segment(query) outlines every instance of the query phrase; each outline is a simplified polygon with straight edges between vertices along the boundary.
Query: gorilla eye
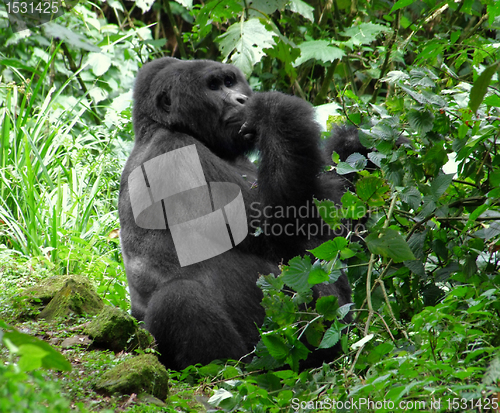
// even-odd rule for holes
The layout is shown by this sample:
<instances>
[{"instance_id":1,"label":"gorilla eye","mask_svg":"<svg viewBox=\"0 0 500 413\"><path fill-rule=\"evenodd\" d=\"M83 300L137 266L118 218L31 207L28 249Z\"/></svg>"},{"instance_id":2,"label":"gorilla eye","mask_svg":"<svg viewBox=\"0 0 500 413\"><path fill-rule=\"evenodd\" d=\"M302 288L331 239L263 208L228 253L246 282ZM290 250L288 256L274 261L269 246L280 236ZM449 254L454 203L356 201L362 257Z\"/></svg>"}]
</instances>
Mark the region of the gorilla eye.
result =
<instances>
[{"instance_id":1,"label":"gorilla eye","mask_svg":"<svg viewBox=\"0 0 500 413\"><path fill-rule=\"evenodd\" d=\"M234 79L232 77L228 76L226 76L224 80L224 85L227 87L232 87L234 84Z\"/></svg>"},{"instance_id":2,"label":"gorilla eye","mask_svg":"<svg viewBox=\"0 0 500 413\"><path fill-rule=\"evenodd\" d=\"M218 81L214 79L209 82L209 88L212 90L218 90L219 88L219 83Z\"/></svg>"}]
</instances>

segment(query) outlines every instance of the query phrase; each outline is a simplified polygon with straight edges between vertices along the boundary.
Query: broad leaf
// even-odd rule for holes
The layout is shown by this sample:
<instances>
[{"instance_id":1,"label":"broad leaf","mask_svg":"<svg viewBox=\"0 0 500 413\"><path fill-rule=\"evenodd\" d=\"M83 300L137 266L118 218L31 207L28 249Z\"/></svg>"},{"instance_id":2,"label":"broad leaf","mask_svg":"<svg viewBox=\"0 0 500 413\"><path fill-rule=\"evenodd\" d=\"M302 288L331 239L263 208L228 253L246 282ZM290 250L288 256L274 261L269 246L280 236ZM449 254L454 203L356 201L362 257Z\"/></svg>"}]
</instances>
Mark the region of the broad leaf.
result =
<instances>
[{"instance_id":1,"label":"broad leaf","mask_svg":"<svg viewBox=\"0 0 500 413\"><path fill-rule=\"evenodd\" d=\"M111 58L107 55L103 53L90 53L88 56L88 63L91 67L93 72L96 76L100 76L107 72L111 64Z\"/></svg>"},{"instance_id":2,"label":"broad leaf","mask_svg":"<svg viewBox=\"0 0 500 413\"><path fill-rule=\"evenodd\" d=\"M431 184L431 193L434 200L437 201L439 198L446 190L450 185L452 181L454 174L447 174L443 175L440 175L433 180Z\"/></svg>"},{"instance_id":3,"label":"broad leaf","mask_svg":"<svg viewBox=\"0 0 500 413\"><path fill-rule=\"evenodd\" d=\"M360 199L364 201L369 205L374 206L381 206L385 204L385 200L383 196L385 194L390 190L388 186L383 179L375 176L368 176L360 179L356 184L356 192Z\"/></svg>"},{"instance_id":4,"label":"broad leaf","mask_svg":"<svg viewBox=\"0 0 500 413\"><path fill-rule=\"evenodd\" d=\"M357 196L350 192L346 192L341 198L342 206L342 217L349 219L359 219L363 217L366 213L366 206Z\"/></svg>"},{"instance_id":5,"label":"broad leaf","mask_svg":"<svg viewBox=\"0 0 500 413\"><path fill-rule=\"evenodd\" d=\"M388 27L383 25L371 23L362 23L360 24L351 26L345 30L341 33L342 35L350 38L349 42L357 46L364 44L367 45L371 43L375 40L380 33L385 32L389 32L392 30Z\"/></svg>"},{"instance_id":6,"label":"broad leaf","mask_svg":"<svg viewBox=\"0 0 500 413\"><path fill-rule=\"evenodd\" d=\"M433 126L434 116L431 112L424 110L410 110L407 114L408 121L411 127L420 133L424 133L432 130Z\"/></svg>"},{"instance_id":7,"label":"broad leaf","mask_svg":"<svg viewBox=\"0 0 500 413\"><path fill-rule=\"evenodd\" d=\"M314 7L313 7L301 0L291 0L288 4L288 8L293 12L297 13L301 15L312 22L314 22Z\"/></svg>"},{"instance_id":8,"label":"broad leaf","mask_svg":"<svg viewBox=\"0 0 500 413\"><path fill-rule=\"evenodd\" d=\"M391 229L387 229L380 235L373 233L368 236L365 241L370 251L374 254L393 259L393 261L397 263L405 261L416 260L408 245L402 236L396 231Z\"/></svg>"},{"instance_id":9,"label":"broad leaf","mask_svg":"<svg viewBox=\"0 0 500 413\"><path fill-rule=\"evenodd\" d=\"M389 14L391 13L414 3L417 0L398 0L393 6Z\"/></svg>"},{"instance_id":10,"label":"broad leaf","mask_svg":"<svg viewBox=\"0 0 500 413\"><path fill-rule=\"evenodd\" d=\"M306 41L299 45L301 52L301 56L294 62L294 66L297 66L311 59L314 59L324 63L332 62L343 57L346 53L341 49L330 45L330 42L326 40L315 40L311 41Z\"/></svg>"},{"instance_id":11,"label":"broad leaf","mask_svg":"<svg viewBox=\"0 0 500 413\"><path fill-rule=\"evenodd\" d=\"M348 242L345 238L341 237L337 237L333 240L329 240L319 246L311 251L315 257L324 260L331 260L335 258L338 253L346 247Z\"/></svg>"},{"instance_id":12,"label":"broad leaf","mask_svg":"<svg viewBox=\"0 0 500 413\"><path fill-rule=\"evenodd\" d=\"M332 295L330 296L325 296L318 299L316 303L316 310L318 313L323 315L325 319L330 321L334 319L337 315L337 310L339 309L338 298Z\"/></svg>"},{"instance_id":13,"label":"broad leaf","mask_svg":"<svg viewBox=\"0 0 500 413\"><path fill-rule=\"evenodd\" d=\"M277 10L281 10L287 3L287 0L246 0L246 6L248 7L249 17L255 17L259 18L263 17L263 14L269 15L273 13Z\"/></svg>"},{"instance_id":14,"label":"broad leaf","mask_svg":"<svg viewBox=\"0 0 500 413\"><path fill-rule=\"evenodd\" d=\"M73 48L78 49L86 50L92 52L100 52L100 49L96 46L88 42L85 37L70 30L65 27L53 22L49 22L42 26L46 36L50 38L53 37L64 41Z\"/></svg>"},{"instance_id":15,"label":"broad leaf","mask_svg":"<svg viewBox=\"0 0 500 413\"><path fill-rule=\"evenodd\" d=\"M67 361L65 357L47 343L35 337L17 331L13 329L9 331L3 331L3 339L6 344L10 344L12 350L20 354L19 367L24 370L29 371L42 367L48 369L53 369L63 371L71 371L71 364Z\"/></svg>"},{"instance_id":16,"label":"broad leaf","mask_svg":"<svg viewBox=\"0 0 500 413\"><path fill-rule=\"evenodd\" d=\"M268 350L270 355L275 359L281 361L287 358L289 354L289 348L283 340L282 338L272 333L267 334L261 334L262 340Z\"/></svg>"},{"instance_id":17,"label":"broad leaf","mask_svg":"<svg viewBox=\"0 0 500 413\"><path fill-rule=\"evenodd\" d=\"M382 79L381 80L385 82L394 83L401 80L402 81L408 79L410 77L407 73L397 70L396 71L392 71L388 72L386 76Z\"/></svg>"},{"instance_id":18,"label":"broad leaf","mask_svg":"<svg viewBox=\"0 0 500 413\"><path fill-rule=\"evenodd\" d=\"M318 348L330 348L337 344L341 336L341 328L340 328L336 325L332 325L325 333L323 338Z\"/></svg>"},{"instance_id":19,"label":"broad leaf","mask_svg":"<svg viewBox=\"0 0 500 413\"><path fill-rule=\"evenodd\" d=\"M476 80L470 92L469 101L469 106L472 112L476 112L482 102L487 91L487 89L493 76L500 66L499 62L487 67L479 76Z\"/></svg>"},{"instance_id":20,"label":"broad leaf","mask_svg":"<svg viewBox=\"0 0 500 413\"><path fill-rule=\"evenodd\" d=\"M322 268L320 261L316 261L313 265L308 277L308 283L311 285L315 285L329 280L329 276L326 271Z\"/></svg>"},{"instance_id":21,"label":"broad leaf","mask_svg":"<svg viewBox=\"0 0 500 413\"><path fill-rule=\"evenodd\" d=\"M268 30L259 20L254 18L247 21L238 22L230 26L226 32L218 37L219 48L226 61L231 54L231 62L236 66L241 69L246 76L250 76L254 65L259 62L264 55L263 49L272 47L275 43L274 37L277 36L274 32Z\"/></svg>"},{"instance_id":22,"label":"broad leaf","mask_svg":"<svg viewBox=\"0 0 500 413\"><path fill-rule=\"evenodd\" d=\"M282 271L283 276L282 278L286 285L298 292L305 291L309 289L310 285L308 281L309 274L312 268L310 257L306 256L304 258L296 257L291 259L287 267Z\"/></svg>"}]
</instances>

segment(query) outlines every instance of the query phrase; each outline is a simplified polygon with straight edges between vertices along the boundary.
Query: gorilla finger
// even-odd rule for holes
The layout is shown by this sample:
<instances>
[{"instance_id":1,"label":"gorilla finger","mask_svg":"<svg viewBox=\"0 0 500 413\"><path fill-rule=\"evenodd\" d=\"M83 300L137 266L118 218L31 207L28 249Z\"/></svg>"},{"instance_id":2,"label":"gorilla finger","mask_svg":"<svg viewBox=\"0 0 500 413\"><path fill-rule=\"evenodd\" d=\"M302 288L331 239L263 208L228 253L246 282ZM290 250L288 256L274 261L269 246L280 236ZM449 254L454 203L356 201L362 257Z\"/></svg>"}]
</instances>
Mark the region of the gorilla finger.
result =
<instances>
[{"instance_id":1,"label":"gorilla finger","mask_svg":"<svg viewBox=\"0 0 500 413\"><path fill-rule=\"evenodd\" d=\"M256 133L256 129L251 126L248 122L245 122L241 127L239 131L239 135L244 137L246 139L253 137L251 136L255 137Z\"/></svg>"}]
</instances>

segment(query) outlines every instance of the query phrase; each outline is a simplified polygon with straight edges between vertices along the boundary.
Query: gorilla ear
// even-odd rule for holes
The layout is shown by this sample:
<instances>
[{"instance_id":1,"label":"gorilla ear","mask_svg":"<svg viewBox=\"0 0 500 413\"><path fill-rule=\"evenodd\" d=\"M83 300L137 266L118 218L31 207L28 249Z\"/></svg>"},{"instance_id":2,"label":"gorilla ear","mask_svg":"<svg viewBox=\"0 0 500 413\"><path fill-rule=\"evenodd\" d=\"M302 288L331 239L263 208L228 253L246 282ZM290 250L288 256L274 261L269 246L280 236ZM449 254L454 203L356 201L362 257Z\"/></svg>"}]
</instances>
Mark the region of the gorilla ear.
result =
<instances>
[{"instance_id":1,"label":"gorilla ear","mask_svg":"<svg viewBox=\"0 0 500 413\"><path fill-rule=\"evenodd\" d=\"M152 100L152 106L151 117L157 122L163 125L168 127L170 123L171 101L170 95L170 91L163 89L156 92Z\"/></svg>"},{"instance_id":2,"label":"gorilla ear","mask_svg":"<svg viewBox=\"0 0 500 413\"><path fill-rule=\"evenodd\" d=\"M165 92L160 93L157 98L157 105L158 110L166 112L167 114L170 113L171 107L171 102L170 93L167 91L163 91Z\"/></svg>"}]
</instances>

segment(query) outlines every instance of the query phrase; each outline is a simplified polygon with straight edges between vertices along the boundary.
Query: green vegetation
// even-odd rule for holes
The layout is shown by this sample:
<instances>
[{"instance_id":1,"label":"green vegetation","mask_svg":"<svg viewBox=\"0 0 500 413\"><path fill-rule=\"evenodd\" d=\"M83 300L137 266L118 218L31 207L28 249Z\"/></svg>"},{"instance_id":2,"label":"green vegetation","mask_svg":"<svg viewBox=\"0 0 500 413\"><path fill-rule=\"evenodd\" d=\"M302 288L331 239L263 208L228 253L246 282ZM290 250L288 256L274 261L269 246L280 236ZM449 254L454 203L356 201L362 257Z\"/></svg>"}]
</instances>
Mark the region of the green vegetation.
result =
<instances>
[{"instance_id":1,"label":"green vegetation","mask_svg":"<svg viewBox=\"0 0 500 413\"><path fill-rule=\"evenodd\" d=\"M93 280L104 303L128 309L128 299L118 237L117 202L121 169L132 144L131 89L138 68L146 61L164 55L225 60L242 68L254 90L279 90L302 97L317 106L319 119L358 125L365 145L379 150L368 159L381 167L376 171L364 170L368 160L358 155L338 164L336 172L357 174L355 192L344 195L341 215L328 200L317 203L330 226L338 225L341 217L358 218L361 211L369 216L359 229L365 241L336 238L311 252L318 260L298 257L285 264L281 275L265 275L259 280L268 316L253 364L230 363L191 367L182 372L171 372L167 407L156 407L128 396L105 398L92 391L92 383L124 356L80 348L60 349L73 368L52 347L1 322L0 411L23 412L106 411L204 411L207 403L231 411L328 410L333 400L354 411L477 411L494 410L500 381L500 223L500 155L497 150L500 132L500 2L493 0L400 0L393 2L357 0L304 1L300 0L211 0L195 5L191 0L122 2L117 0L82 2L54 21L27 31L12 32L4 4L0 8L0 319L45 338L71 335L71 327L89 320L71 317L56 325L27 320L38 313L24 298L22 290L51 275L80 274ZM336 277L344 265L354 289L356 322L344 336L338 319L346 312L329 296L312 303L310 286ZM304 335L315 345L325 349L338 344L346 351L338 360L315 370L299 371L298 364L309 352L298 338ZM394 142L402 135L412 143L392 150Z\"/></svg>"}]
</instances>

